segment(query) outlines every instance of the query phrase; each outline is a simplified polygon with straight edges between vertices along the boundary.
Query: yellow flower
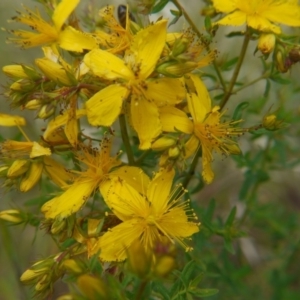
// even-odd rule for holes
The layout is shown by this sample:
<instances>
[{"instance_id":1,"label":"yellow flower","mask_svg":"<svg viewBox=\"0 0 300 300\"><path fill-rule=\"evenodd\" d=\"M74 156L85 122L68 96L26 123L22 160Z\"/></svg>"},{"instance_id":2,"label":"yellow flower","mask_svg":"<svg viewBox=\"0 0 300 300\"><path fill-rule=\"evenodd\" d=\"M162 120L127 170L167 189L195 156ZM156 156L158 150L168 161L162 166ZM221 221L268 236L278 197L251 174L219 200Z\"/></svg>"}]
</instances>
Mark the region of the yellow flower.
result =
<instances>
[{"instance_id":1,"label":"yellow flower","mask_svg":"<svg viewBox=\"0 0 300 300\"><path fill-rule=\"evenodd\" d=\"M242 0L213 0L213 4L217 11L227 14L228 15L215 23L219 25L224 25L239 26L244 24L257 30L265 32L273 32L280 35L281 30L279 26L272 24L275 23L279 23L290 26L300 26L300 8L298 4L298 0L250 0L246 1Z\"/></svg>"},{"instance_id":2,"label":"yellow flower","mask_svg":"<svg viewBox=\"0 0 300 300\"><path fill-rule=\"evenodd\" d=\"M107 51L115 54L124 52L128 48L129 48L132 37L128 26L126 29L122 27L120 23L115 19L114 14L114 5L108 5L101 9L99 13L105 23L104 26L107 32L103 31L96 31L95 33L102 48L107 49Z\"/></svg>"},{"instance_id":3,"label":"yellow flower","mask_svg":"<svg viewBox=\"0 0 300 300\"><path fill-rule=\"evenodd\" d=\"M21 30L12 30L11 32L19 38L10 38L11 41L21 45L22 47L27 48L47 44L57 43L63 49L71 51L81 52L85 49L94 49L97 45L95 39L90 36L79 31L70 26L64 27L64 24L66 20L77 6L81 0L62 0L56 7L52 15L52 25L43 19L38 11L36 13L26 8L27 14L21 13L13 20L28 25L38 33Z\"/></svg>"},{"instance_id":4,"label":"yellow flower","mask_svg":"<svg viewBox=\"0 0 300 300\"><path fill-rule=\"evenodd\" d=\"M120 165L122 163L115 157L110 157L110 152L112 144L110 139L105 138L101 145L101 152L94 149L85 147L82 148L82 155L78 154L77 159L88 167L83 171L72 171L79 176L75 179L73 184L62 194L52 199L44 204L41 209L47 219L59 217L64 218L76 212L82 208L92 194L108 179L114 176L119 176L123 178L128 178L133 186L138 185L139 181L134 178L142 178L146 184L149 180L146 175L142 176L141 177L139 168L125 166L112 170L114 168Z\"/></svg>"},{"instance_id":5,"label":"yellow flower","mask_svg":"<svg viewBox=\"0 0 300 300\"><path fill-rule=\"evenodd\" d=\"M123 101L128 99L128 108L131 123L138 134L140 141L140 149L148 149L151 145L151 141L161 133L161 126L158 108L167 105L174 105L182 100L185 96L185 91L181 80L173 78L150 78L151 75L155 68L165 44L166 38L166 20L162 20L140 31L134 36L129 50L125 52L124 60L106 51L98 49L93 50L85 56L84 61L94 74L102 78L113 81L114 83L103 89L96 94L86 102L87 115L89 123L94 126L111 126L112 124L120 114L122 110Z\"/></svg>"},{"instance_id":6,"label":"yellow flower","mask_svg":"<svg viewBox=\"0 0 300 300\"><path fill-rule=\"evenodd\" d=\"M241 121L219 122L224 113L219 113L219 106L211 108L211 99L205 86L198 76L189 73L189 78L185 79L189 92L187 95L188 107L192 117L191 121L184 112L176 108L161 108L161 118L164 131L173 132L180 131L192 135L185 145L185 158L189 157L194 154L197 149L201 146L202 150L202 175L207 184L212 182L214 174L211 168L211 164L213 160L213 150L224 155L235 154L240 154L240 150L236 142L232 140L232 137L241 135L244 129L232 127Z\"/></svg>"},{"instance_id":7,"label":"yellow flower","mask_svg":"<svg viewBox=\"0 0 300 300\"><path fill-rule=\"evenodd\" d=\"M26 120L22 117L14 115L9 115L1 113L0 114L0 126L7 126L5 127L14 126L22 126L26 124Z\"/></svg>"},{"instance_id":8,"label":"yellow flower","mask_svg":"<svg viewBox=\"0 0 300 300\"><path fill-rule=\"evenodd\" d=\"M166 237L174 244L174 240L184 247L187 252L193 249L184 242L184 239L199 231L199 224L191 221L191 219L196 219L187 202L180 202L182 197L177 194L183 192L181 187L170 192L173 180L175 174L174 170L169 171L163 170L158 172L149 184L145 186L146 191L142 194L135 189L125 181L118 178L105 182L100 188L106 202L113 212L122 222L122 223L108 230L98 241L94 249L94 253L100 250L100 259L104 261L120 261L127 258L127 250L135 241L139 240L145 249L146 253L152 253L154 248L158 242Z\"/></svg>"}]
</instances>

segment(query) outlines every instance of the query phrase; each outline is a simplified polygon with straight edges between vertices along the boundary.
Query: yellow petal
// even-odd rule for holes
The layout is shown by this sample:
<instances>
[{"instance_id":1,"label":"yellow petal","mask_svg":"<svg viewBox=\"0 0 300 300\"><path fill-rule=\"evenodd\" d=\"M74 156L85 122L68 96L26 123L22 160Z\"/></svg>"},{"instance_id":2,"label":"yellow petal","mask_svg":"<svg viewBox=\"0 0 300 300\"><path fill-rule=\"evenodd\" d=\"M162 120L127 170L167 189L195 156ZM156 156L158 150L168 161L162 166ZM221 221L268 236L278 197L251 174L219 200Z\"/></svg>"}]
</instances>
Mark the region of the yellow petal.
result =
<instances>
[{"instance_id":1,"label":"yellow petal","mask_svg":"<svg viewBox=\"0 0 300 300\"><path fill-rule=\"evenodd\" d=\"M56 63L52 61L47 58L40 58L35 60L35 63L38 67L45 75L47 77L50 79L62 84L67 85L71 85L72 83L67 74L65 69L59 64Z\"/></svg>"},{"instance_id":2,"label":"yellow petal","mask_svg":"<svg viewBox=\"0 0 300 300\"><path fill-rule=\"evenodd\" d=\"M175 107L163 107L159 109L160 113L160 117L163 131L170 132L175 132L180 131L185 133L190 134L193 132L194 127L192 122L183 111L180 110Z\"/></svg>"},{"instance_id":3,"label":"yellow petal","mask_svg":"<svg viewBox=\"0 0 300 300\"><path fill-rule=\"evenodd\" d=\"M200 143L198 138L194 135L192 135L190 139L186 142L185 146L185 150L184 154L185 158L187 158L195 154L195 153L198 148Z\"/></svg>"},{"instance_id":4,"label":"yellow petal","mask_svg":"<svg viewBox=\"0 0 300 300\"><path fill-rule=\"evenodd\" d=\"M26 125L26 120L22 117L14 115L9 115L0 113L0 126L4 126L8 127L13 126L22 126Z\"/></svg>"},{"instance_id":5,"label":"yellow petal","mask_svg":"<svg viewBox=\"0 0 300 300\"><path fill-rule=\"evenodd\" d=\"M21 179L19 188L21 192L26 192L30 190L34 187L41 177L43 169L43 163L41 162L32 162L30 167L24 178Z\"/></svg>"},{"instance_id":6,"label":"yellow petal","mask_svg":"<svg viewBox=\"0 0 300 300\"><path fill-rule=\"evenodd\" d=\"M117 176L124 180L128 184L130 185L141 194L145 194L147 189L150 182L149 176L145 174L141 169L137 167L127 166L123 166L111 172L110 173L109 177Z\"/></svg>"},{"instance_id":7,"label":"yellow petal","mask_svg":"<svg viewBox=\"0 0 300 300\"><path fill-rule=\"evenodd\" d=\"M206 112L209 112L211 109L211 99L207 89L203 82L199 76L193 74L189 74L190 78L194 85L196 93L198 96L202 105L203 105ZM201 108L200 108L201 110L203 109ZM198 113L198 108L197 111Z\"/></svg>"},{"instance_id":8,"label":"yellow petal","mask_svg":"<svg viewBox=\"0 0 300 300\"><path fill-rule=\"evenodd\" d=\"M238 26L242 25L246 23L247 17L245 13L240 11L236 11L226 16L220 20L214 23L214 24L223 25Z\"/></svg>"},{"instance_id":9,"label":"yellow petal","mask_svg":"<svg viewBox=\"0 0 300 300\"><path fill-rule=\"evenodd\" d=\"M227 1L221 0L213 0L213 4L217 11L223 12L224 13L228 13L236 9L237 9L237 5L236 0L225 0Z\"/></svg>"},{"instance_id":10,"label":"yellow petal","mask_svg":"<svg viewBox=\"0 0 300 300\"><path fill-rule=\"evenodd\" d=\"M97 42L91 35L81 32L77 30L70 26L68 26L59 34L58 43L61 48L69 51L73 51L82 53L85 50L89 50L94 49L98 47Z\"/></svg>"},{"instance_id":11,"label":"yellow petal","mask_svg":"<svg viewBox=\"0 0 300 300\"><path fill-rule=\"evenodd\" d=\"M41 211L45 214L45 218L49 219L50 218L55 218L57 217L64 218L78 211L86 202L94 190L95 188L95 180L86 180L82 182L74 182L74 184L61 195L54 198L47 202L42 206Z\"/></svg>"},{"instance_id":12,"label":"yellow petal","mask_svg":"<svg viewBox=\"0 0 300 300\"><path fill-rule=\"evenodd\" d=\"M151 25L144 29L139 31L134 38L134 39L130 48L130 53L134 55L135 59L135 65L140 65L140 74L139 78L144 79L148 77L152 73L156 66L156 64L159 59L166 42L166 30L167 20L163 20L159 21L153 25Z\"/></svg>"},{"instance_id":13,"label":"yellow petal","mask_svg":"<svg viewBox=\"0 0 300 300\"><path fill-rule=\"evenodd\" d=\"M43 161L44 159L44 168L50 179L51 180L62 189L66 189L69 185L74 179L74 174L70 173L66 168L66 167L52 158L48 156L44 156Z\"/></svg>"},{"instance_id":14,"label":"yellow petal","mask_svg":"<svg viewBox=\"0 0 300 300\"><path fill-rule=\"evenodd\" d=\"M148 99L153 99L157 106L174 105L180 102L184 99L186 94L183 82L179 79L169 78L161 78L154 80L147 80L147 88L145 91L145 97Z\"/></svg>"},{"instance_id":15,"label":"yellow petal","mask_svg":"<svg viewBox=\"0 0 300 300\"><path fill-rule=\"evenodd\" d=\"M72 12L76 7L79 4L80 0L62 0L57 6L54 11L53 16L52 14L52 19L54 23L57 30L59 31L66 20L70 15Z\"/></svg>"},{"instance_id":16,"label":"yellow petal","mask_svg":"<svg viewBox=\"0 0 300 300\"><path fill-rule=\"evenodd\" d=\"M107 78L105 79L113 80L121 78L128 80L133 79L134 75L132 71L128 68L124 61L118 57L106 51L99 49L94 49L84 56L84 60L85 64L91 69L94 74L102 78Z\"/></svg>"},{"instance_id":17,"label":"yellow petal","mask_svg":"<svg viewBox=\"0 0 300 300\"><path fill-rule=\"evenodd\" d=\"M35 142L33 142L33 146L31 151L30 154L30 158L33 158L46 155L47 156L51 155L51 151L50 148L41 146L39 143Z\"/></svg>"},{"instance_id":18,"label":"yellow petal","mask_svg":"<svg viewBox=\"0 0 300 300\"><path fill-rule=\"evenodd\" d=\"M175 207L163 216L159 224L170 236L179 237L188 237L199 231L199 226L197 223L189 222L186 214L184 210L180 207Z\"/></svg>"},{"instance_id":19,"label":"yellow petal","mask_svg":"<svg viewBox=\"0 0 300 300\"><path fill-rule=\"evenodd\" d=\"M214 174L211 167L212 160L212 156L211 151L207 148L203 146L202 149L202 174L203 178L207 184L211 183L214 178Z\"/></svg>"},{"instance_id":20,"label":"yellow petal","mask_svg":"<svg viewBox=\"0 0 300 300\"><path fill-rule=\"evenodd\" d=\"M111 179L101 183L99 187L102 195L105 201L108 206L120 220L124 221L132 218L135 216L146 217L149 211L149 206L148 202L146 202L144 197L137 191L125 181L117 177L112 177Z\"/></svg>"},{"instance_id":21,"label":"yellow petal","mask_svg":"<svg viewBox=\"0 0 300 300\"><path fill-rule=\"evenodd\" d=\"M266 8L261 14L262 17L266 18L272 22L284 24L290 26L294 26L299 27L300 25L300 8L298 4L298 1L281 1L283 2L278 1L276 4L270 3L267 10ZM264 1L261 2L264 3Z\"/></svg>"},{"instance_id":22,"label":"yellow petal","mask_svg":"<svg viewBox=\"0 0 300 300\"><path fill-rule=\"evenodd\" d=\"M56 117L49 122L46 130L43 135L44 140L51 140L52 136L56 135L55 134L55 131L59 129L60 127L65 125L67 123L68 119L69 110L67 110L61 115L56 116ZM86 110L84 109L78 109L80 110L76 110L76 119L78 119L83 116L86 115Z\"/></svg>"},{"instance_id":23,"label":"yellow petal","mask_svg":"<svg viewBox=\"0 0 300 300\"><path fill-rule=\"evenodd\" d=\"M156 215L162 214L165 210L168 204L170 191L173 183L173 179L175 174L174 168L169 171L165 169L161 170L163 171L158 172L150 183L147 192L147 197L150 202L155 215L158 214Z\"/></svg>"},{"instance_id":24,"label":"yellow petal","mask_svg":"<svg viewBox=\"0 0 300 300\"><path fill-rule=\"evenodd\" d=\"M86 102L87 117L90 124L94 126L111 126L116 119L119 115L121 111L123 102L128 96L128 89L122 86L116 85L110 85L97 93Z\"/></svg>"},{"instance_id":25,"label":"yellow petal","mask_svg":"<svg viewBox=\"0 0 300 300\"><path fill-rule=\"evenodd\" d=\"M124 222L118 225L107 232L101 237L98 243L98 246L100 250L100 259L104 261L121 261L127 258L127 250L134 241L138 239L143 231L143 227L140 221L136 219L132 219Z\"/></svg>"},{"instance_id":26,"label":"yellow petal","mask_svg":"<svg viewBox=\"0 0 300 300\"><path fill-rule=\"evenodd\" d=\"M280 35L281 31L280 27L273 24L268 20L265 18L258 15L254 15L252 16L248 16L247 20L248 26L249 26L260 31L270 32L270 31L275 33Z\"/></svg>"},{"instance_id":27,"label":"yellow petal","mask_svg":"<svg viewBox=\"0 0 300 300\"><path fill-rule=\"evenodd\" d=\"M140 142L140 149L149 149L151 146L151 142L161 133L162 129L161 123L159 119L159 114L157 106L152 102L147 101L147 100L142 98L137 100L132 96L131 105L131 120L134 128L138 134Z\"/></svg>"}]
</instances>

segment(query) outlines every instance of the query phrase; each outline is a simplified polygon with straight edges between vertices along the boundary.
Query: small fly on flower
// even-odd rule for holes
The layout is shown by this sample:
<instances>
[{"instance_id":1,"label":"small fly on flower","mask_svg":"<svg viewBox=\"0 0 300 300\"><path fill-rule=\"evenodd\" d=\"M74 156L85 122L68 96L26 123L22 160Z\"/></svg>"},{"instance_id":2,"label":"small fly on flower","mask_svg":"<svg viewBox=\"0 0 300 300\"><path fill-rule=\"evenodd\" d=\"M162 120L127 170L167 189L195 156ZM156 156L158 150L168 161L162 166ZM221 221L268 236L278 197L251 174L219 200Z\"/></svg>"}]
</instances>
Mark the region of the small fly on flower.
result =
<instances>
[{"instance_id":1,"label":"small fly on flower","mask_svg":"<svg viewBox=\"0 0 300 300\"><path fill-rule=\"evenodd\" d=\"M127 11L127 6L125 5L119 5L118 8L117 12L119 21L122 27L125 28L126 28ZM135 18L131 12L129 12L128 16L131 21L136 22Z\"/></svg>"}]
</instances>

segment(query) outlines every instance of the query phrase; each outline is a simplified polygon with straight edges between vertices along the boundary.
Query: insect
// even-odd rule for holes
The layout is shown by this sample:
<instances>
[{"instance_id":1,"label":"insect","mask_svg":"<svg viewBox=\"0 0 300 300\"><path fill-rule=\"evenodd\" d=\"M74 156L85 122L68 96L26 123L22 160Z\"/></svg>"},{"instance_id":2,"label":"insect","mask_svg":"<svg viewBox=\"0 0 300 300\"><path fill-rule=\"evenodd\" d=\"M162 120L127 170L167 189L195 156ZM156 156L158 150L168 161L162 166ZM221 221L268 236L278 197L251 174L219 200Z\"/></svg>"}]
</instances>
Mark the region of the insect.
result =
<instances>
[{"instance_id":1,"label":"insect","mask_svg":"<svg viewBox=\"0 0 300 300\"><path fill-rule=\"evenodd\" d=\"M125 5L119 5L118 8L117 12L118 18L120 23L123 28L126 28L127 16L127 6ZM136 22L135 18L131 12L129 12L128 15L128 17L131 21Z\"/></svg>"}]
</instances>

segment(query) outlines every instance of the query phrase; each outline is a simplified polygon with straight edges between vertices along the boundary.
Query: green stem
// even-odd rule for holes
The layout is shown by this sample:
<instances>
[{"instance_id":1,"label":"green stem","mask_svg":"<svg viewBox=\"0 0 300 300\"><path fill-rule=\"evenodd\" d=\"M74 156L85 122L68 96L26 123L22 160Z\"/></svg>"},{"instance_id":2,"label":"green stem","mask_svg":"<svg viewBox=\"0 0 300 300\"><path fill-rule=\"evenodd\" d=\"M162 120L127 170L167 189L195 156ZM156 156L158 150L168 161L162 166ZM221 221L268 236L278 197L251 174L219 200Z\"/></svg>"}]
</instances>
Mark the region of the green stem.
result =
<instances>
[{"instance_id":1,"label":"green stem","mask_svg":"<svg viewBox=\"0 0 300 300\"><path fill-rule=\"evenodd\" d=\"M200 32L190 17L185 10L177 0L171 0L172 3L176 6L178 10L180 10L187 21L193 30L197 35L200 38L202 36Z\"/></svg>"},{"instance_id":2,"label":"green stem","mask_svg":"<svg viewBox=\"0 0 300 300\"><path fill-rule=\"evenodd\" d=\"M257 78L250 82L245 84L241 87L234 90L233 93L234 94L235 94L240 91L247 87L252 85L261 80L264 79L268 78L270 75L270 73L269 72L265 72L263 75Z\"/></svg>"},{"instance_id":3,"label":"green stem","mask_svg":"<svg viewBox=\"0 0 300 300\"><path fill-rule=\"evenodd\" d=\"M148 282L145 280L144 279L141 283L138 291L135 298L136 300L140 300L145 299L141 296L143 296L143 294Z\"/></svg>"},{"instance_id":4,"label":"green stem","mask_svg":"<svg viewBox=\"0 0 300 300\"><path fill-rule=\"evenodd\" d=\"M251 36L249 30L247 30L245 34L244 40L243 43L237 64L236 66L228 88L224 95L224 96L220 104L220 106L221 110L222 110L228 101L232 94L233 89L237 80L242 64L246 53Z\"/></svg>"},{"instance_id":5,"label":"green stem","mask_svg":"<svg viewBox=\"0 0 300 300\"><path fill-rule=\"evenodd\" d=\"M191 164L188 172L182 184L183 186L183 188L187 188L188 185L190 181L194 176L194 173L200 157L201 157L202 153L202 149L203 148L199 147L198 151L197 151Z\"/></svg>"},{"instance_id":6,"label":"green stem","mask_svg":"<svg viewBox=\"0 0 300 300\"><path fill-rule=\"evenodd\" d=\"M217 64L215 60L213 63L213 65L215 70L217 74L217 78L218 77L221 84L225 93L226 93L226 88L227 90L226 84L221 73Z\"/></svg>"},{"instance_id":7,"label":"green stem","mask_svg":"<svg viewBox=\"0 0 300 300\"><path fill-rule=\"evenodd\" d=\"M123 141L127 156L129 164L130 165L135 165L134 155L133 154L129 138L127 130L126 120L125 119L125 115L123 114L122 113L119 117L119 121L121 132L122 139Z\"/></svg>"}]
</instances>

